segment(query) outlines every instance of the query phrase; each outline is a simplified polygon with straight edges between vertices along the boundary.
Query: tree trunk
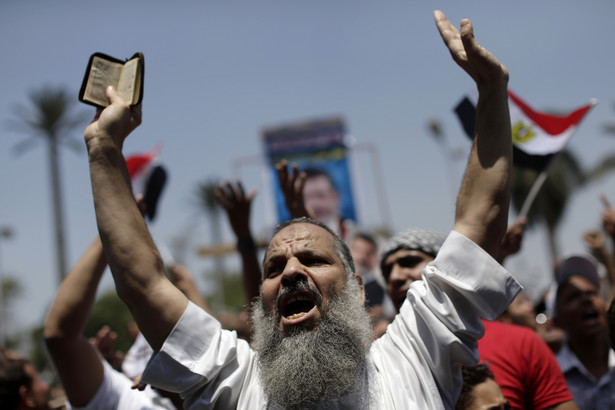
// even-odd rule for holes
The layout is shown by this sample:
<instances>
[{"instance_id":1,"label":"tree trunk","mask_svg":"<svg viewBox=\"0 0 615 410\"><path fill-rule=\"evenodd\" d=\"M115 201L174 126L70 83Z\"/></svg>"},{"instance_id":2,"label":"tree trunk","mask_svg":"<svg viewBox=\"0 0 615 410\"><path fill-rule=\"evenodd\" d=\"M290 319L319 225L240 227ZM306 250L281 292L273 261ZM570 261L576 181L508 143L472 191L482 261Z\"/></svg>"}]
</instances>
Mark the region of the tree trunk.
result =
<instances>
[{"instance_id":1,"label":"tree trunk","mask_svg":"<svg viewBox=\"0 0 615 410\"><path fill-rule=\"evenodd\" d=\"M61 181L60 176L58 144L57 137L54 133L48 140L49 142L49 160L51 183L52 203L54 222L54 234L56 250L56 256L58 284L62 282L67 273L64 226L62 200Z\"/></svg>"}]
</instances>

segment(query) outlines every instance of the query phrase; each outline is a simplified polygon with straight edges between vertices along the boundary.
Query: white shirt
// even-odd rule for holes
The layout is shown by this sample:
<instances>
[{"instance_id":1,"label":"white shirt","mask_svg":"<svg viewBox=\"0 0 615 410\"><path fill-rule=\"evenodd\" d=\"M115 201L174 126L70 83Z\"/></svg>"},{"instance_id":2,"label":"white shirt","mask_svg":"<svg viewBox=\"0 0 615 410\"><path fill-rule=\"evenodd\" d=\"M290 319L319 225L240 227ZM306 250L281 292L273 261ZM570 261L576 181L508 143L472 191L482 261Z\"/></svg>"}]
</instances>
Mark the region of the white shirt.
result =
<instances>
[{"instance_id":1,"label":"white shirt","mask_svg":"<svg viewBox=\"0 0 615 410\"><path fill-rule=\"evenodd\" d=\"M122 365L122 372L131 379L134 379L143 372L150 358L154 352L141 332L139 332L132 345L125 355Z\"/></svg>"},{"instance_id":2,"label":"white shirt","mask_svg":"<svg viewBox=\"0 0 615 410\"><path fill-rule=\"evenodd\" d=\"M481 248L462 235L453 231L446 240L437 257L423 272L423 280L414 282L409 289L407 298L395 320L388 328L386 334L371 345L368 355L369 408L380 409L453 409L463 381L459 366L478 363L477 340L485 333L480 318L493 320L509 305L521 288L517 281ZM190 303L184 314L146 369L142 380L170 391L179 391L185 399L184 408L265 409L267 404L259 376L257 355L246 342L237 338L235 333L223 330L215 319L194 305ZM344 396L335 403L327 403L326 408L357 408L352 397Z\"/></svg>"},{"instance_id":3,"label":"white shirt","mask_svg":"<svg viewBox=\"0 0 615 410\"><path fill-rule=\"evenodd\" d=\"M148 386L144 391L135 390L131 389L133 382L125 375L115 370L103 359L104 376L102 383L95 395L86 406L80 407L71 406L72 410L131 410L135 409L148 410L176 410L176 408L168 398L163 398Z\"/></svg>"}]
</instances>

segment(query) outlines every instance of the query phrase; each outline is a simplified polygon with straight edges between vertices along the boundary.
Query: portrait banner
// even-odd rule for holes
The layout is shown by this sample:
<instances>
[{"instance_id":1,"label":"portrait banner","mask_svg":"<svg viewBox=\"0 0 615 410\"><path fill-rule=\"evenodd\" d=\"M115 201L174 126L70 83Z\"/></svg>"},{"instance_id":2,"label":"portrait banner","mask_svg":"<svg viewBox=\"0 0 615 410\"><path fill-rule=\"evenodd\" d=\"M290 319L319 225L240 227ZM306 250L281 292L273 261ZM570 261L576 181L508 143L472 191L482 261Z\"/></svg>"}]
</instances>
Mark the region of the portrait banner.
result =
<instances>
[{"instance_id":1,"label":"portrait banner","mask_svg":"<svg viewBox=\"0 0 615 410\"><path fill-rule=\"evenodd\" d=\"M345 144L346 128L344 122L341 118L336 117L263 129L262 136L265 152L273 180L274 194L279 223L290 218L279 183L275 167L281 160L286 159L289 164L296 163L301 171L323 172L329 176L339 197L338 212L342 219L356 221L356 213L353 195L351 176L349 169L347 154L347 148Z\"/></svg>"}]
</instances>

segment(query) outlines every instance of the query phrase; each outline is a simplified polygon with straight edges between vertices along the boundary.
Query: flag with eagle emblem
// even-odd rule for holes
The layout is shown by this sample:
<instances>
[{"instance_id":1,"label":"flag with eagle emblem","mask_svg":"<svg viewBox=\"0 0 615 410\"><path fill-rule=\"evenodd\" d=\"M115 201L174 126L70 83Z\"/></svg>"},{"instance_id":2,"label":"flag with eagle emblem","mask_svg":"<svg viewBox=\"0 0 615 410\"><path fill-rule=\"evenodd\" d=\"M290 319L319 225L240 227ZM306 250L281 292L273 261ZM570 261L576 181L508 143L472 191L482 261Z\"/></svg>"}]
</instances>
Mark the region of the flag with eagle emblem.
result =
<instances>
[{"instance_id":1,"label":"flag with eagle emblem","mask_svg":"<svg viewBox=\"0 0 615 410\"><path fill-rule=\"evenodd\" d=\"M552 158L563 149L583 118L596 103L595 99L565 115L553 115L540 112L533 109L509 89L508 96L513 144L513 163L517 166L535 169L539 172L546 168ZM474 131L478 93L474 91L464 97L459 104L455 107L455 111L468 137L474 139Z\"/></svg>"}]
</instances>

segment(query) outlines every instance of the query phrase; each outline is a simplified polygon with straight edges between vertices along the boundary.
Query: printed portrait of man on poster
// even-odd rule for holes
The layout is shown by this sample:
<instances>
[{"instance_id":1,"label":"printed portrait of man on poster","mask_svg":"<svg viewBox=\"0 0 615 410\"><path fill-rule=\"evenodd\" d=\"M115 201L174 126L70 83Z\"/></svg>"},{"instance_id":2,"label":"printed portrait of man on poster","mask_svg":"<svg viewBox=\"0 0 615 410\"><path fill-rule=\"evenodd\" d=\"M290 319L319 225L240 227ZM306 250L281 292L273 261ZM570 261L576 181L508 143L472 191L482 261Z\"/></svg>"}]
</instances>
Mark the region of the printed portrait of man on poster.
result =
<instances>
[{"instance_id":1,"label":"printed portrait of man on poster","mask_svg":"<svg viewBox=\"0 0 615 410\"><path fill-rule=\"evenodd\" d=\"M289 164L296 163L301 171L305 171L307 175L304 191L304 199L306 204L314 213L317 219L327 224L339 232L344 220L356 224L357 220L347 156L347 148L345 143L346 129L343 119L336 117L264 129L262 135L265 151L272 175L276 207L279 223L290 218L286 207L284 197L280 188L275 167L281 160L286 159Z\"/></svg>"}]
</instances>

